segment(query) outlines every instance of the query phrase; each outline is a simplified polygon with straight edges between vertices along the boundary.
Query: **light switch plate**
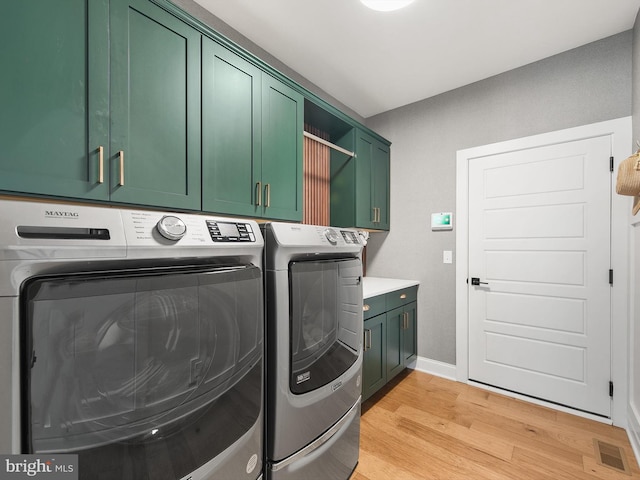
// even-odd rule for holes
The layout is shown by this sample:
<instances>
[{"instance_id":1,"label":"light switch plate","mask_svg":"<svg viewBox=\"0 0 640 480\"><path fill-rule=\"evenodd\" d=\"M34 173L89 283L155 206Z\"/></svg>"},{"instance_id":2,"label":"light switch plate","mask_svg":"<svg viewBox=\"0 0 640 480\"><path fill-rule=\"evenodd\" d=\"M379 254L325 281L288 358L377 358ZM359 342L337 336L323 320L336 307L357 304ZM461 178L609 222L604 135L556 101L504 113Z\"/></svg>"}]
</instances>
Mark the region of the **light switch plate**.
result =
<instances>
[{"instance_id":1,"label":"light switch plate","mask_svg":"<svg viewBox=\"0 0 640 480\"><path fill-rule=\"evenodd\" d=\"M452 251L443 251L443 263L446 264L452 264Z\"/></svg>"}]
</instances>

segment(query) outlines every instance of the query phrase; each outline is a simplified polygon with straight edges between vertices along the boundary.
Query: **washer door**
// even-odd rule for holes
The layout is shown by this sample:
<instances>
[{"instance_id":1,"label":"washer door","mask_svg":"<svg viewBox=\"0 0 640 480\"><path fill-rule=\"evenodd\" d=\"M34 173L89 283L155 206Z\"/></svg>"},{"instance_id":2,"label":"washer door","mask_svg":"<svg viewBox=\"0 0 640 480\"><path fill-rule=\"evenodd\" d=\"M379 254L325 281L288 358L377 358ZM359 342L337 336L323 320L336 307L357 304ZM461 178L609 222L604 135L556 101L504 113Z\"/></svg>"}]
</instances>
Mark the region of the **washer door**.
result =
<instances>
[{"instance_id":1,"label":"washer door","mask_svg":"<svg viewBox=\"0 0 640 480\"><path fill-rule=\"evenodd\" d=\"M362 267L359 259L309 261L291 262L289 268L290 292L290 343L291 347L290 364L290 391L296 394L302 394L325 385L339 377L357 360L361 343L361 337L358 333L362 320L362 288L361 283Z\"/></svg>"},{"instance_id":2,"label":"washer door","mask_svg":"<svg viewBox=\"0 0 640 480\"><path fill-rule=\"evenodd\" d=\"M84 478L97 478L110 470L109 478L180 478L207 462L238 440L262 417L262 390L263 309L261 272L256 266L247 265L230 267L181 267L135 271L116 271L35 278L24 284L22 291L24 347L24 389L28 403L24 409L25 452L80 452L80 469Z\"/></svg>"}]
</instances>

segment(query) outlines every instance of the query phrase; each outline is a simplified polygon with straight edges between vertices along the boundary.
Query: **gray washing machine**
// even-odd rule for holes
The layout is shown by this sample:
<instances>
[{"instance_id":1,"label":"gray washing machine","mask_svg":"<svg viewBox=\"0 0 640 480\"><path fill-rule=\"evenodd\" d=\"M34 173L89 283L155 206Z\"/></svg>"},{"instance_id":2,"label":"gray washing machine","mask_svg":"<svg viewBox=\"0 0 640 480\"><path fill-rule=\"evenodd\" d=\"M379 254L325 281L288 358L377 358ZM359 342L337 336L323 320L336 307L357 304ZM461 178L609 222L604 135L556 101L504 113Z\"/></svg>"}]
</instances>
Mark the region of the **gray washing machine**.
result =
<instances>
[{"instance_id":1,"label":"gray washing machine","mask_svg":"<svg viewBox=\"0 0 640 480\"><path fill-rule=\"evenodd\" d=\"M266 288L266 417L265 442L266 474L268 479L277 480L311 479L342 480L349 478L358 461L359 449L363 320L361 240L356 230L283 223L270 223L262 226L265 243L264 265Z\"/></svg>"}]
</instances>

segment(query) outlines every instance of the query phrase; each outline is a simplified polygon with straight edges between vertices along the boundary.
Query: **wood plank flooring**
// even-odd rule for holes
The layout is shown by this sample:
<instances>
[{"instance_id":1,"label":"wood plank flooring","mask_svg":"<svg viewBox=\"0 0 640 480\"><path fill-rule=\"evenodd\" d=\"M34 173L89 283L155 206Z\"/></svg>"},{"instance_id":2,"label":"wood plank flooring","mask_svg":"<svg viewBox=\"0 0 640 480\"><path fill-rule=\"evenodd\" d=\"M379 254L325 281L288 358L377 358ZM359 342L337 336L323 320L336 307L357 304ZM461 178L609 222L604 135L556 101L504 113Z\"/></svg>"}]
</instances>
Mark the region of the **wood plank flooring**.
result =
<instances>
[{"instance_id":1,"label":"wood plank flooring","mask_svg":"<svg viewBox=\"0 0 640 480\"><path fill-rule=\"evenodd\" d=\"M456 479L473 480L620 480L640 479L640 472L626 434L622 429L532 404L417 371L406 370L362 405L360 460L350 480L452 480ZM599 464L593 439L621 448L626 458L631 474Z\"/></svg>"}]
</instances>

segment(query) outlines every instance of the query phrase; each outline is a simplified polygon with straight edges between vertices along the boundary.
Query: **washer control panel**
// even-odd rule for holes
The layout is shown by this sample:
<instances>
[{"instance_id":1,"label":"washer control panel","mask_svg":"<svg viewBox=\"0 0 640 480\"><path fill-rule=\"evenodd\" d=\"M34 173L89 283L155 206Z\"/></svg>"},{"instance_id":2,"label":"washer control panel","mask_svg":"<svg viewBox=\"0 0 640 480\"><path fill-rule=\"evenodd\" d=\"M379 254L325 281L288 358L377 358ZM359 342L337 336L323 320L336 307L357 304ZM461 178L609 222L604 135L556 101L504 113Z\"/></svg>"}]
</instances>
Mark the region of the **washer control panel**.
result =
<instances>
[{"instance_id":1,"label":"washer control panel","mask_svg":"<svg viewBox=\"0 0 640 480\"><path fill-rule=\"evenodd\" d=\"M264 243L256 221L249 220L207 216L196 214L160 212L122 209L122 224L124 228L127 246L135 248L169 246L177 248L198 247L206 248L215 245L219 247L229 247L235 244L254 247Z\"/></svg>"},{"instance_id":2,"label":"washer control panel","mask_svg":"<svg viewBox=\"0 0 640 480\"><path fill-rule=\"evenodd\" d=\"M206 222L211 238L215 242L255 242L256 238L252 226L248 223L207 220Z\"/></svg>"}]
</instances>

